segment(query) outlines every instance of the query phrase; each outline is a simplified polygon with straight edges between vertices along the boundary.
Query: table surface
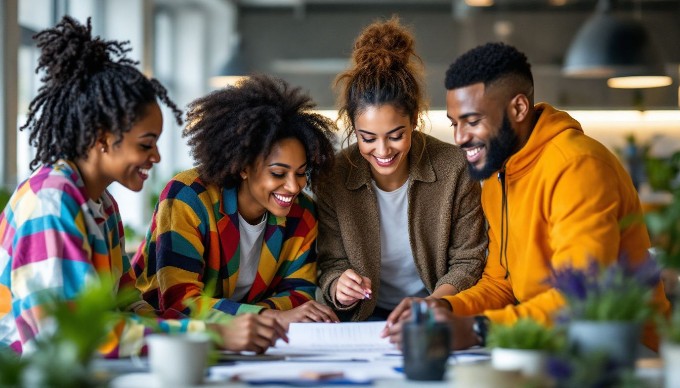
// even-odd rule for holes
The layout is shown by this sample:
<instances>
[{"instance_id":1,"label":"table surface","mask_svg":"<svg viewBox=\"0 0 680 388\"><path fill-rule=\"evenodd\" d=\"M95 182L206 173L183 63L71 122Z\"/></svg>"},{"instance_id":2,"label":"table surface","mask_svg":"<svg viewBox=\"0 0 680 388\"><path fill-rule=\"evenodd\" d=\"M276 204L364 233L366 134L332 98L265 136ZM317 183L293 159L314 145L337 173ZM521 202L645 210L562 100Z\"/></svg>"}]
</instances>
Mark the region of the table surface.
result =
<instances>
[{"instance_id":1,"label":"table surface","mask_svg":"<svg viewBox=\"0 0 680 388\"><path fill-rule=\"evenodd\" d=\"M374 380L372 384L350 384L356 386L364 386L398 388L423 387L429 388L452 387L504 387L522 386L523 379L515 373L495 371L488 362L477 362L473 363L463 363L456 365L449 365L444 381L427 382L421 381L410 381L405 378ZM109 381L111 387L159 387L164 386L148 370L145 359L132 360L127 358L118 360L95 360L94 368L99 378L105 381ZM649 387L662 387L662 361L658 359L643 359L638 361L636 374L647 382ZM209 377L198 387L216 387L220 386L241 387L254 386L244 382L232 381L213 372L220 369L222 365L219 364L210 368ZM318 387L331 386L338 387L337 383L324 385L324 382L314 382L311 386ZM270 384L262 385L257 386L269 387L286 386L281 384ZM246 362L238 362L238 365L249 364Z\"/></svg>"}]
</instances>

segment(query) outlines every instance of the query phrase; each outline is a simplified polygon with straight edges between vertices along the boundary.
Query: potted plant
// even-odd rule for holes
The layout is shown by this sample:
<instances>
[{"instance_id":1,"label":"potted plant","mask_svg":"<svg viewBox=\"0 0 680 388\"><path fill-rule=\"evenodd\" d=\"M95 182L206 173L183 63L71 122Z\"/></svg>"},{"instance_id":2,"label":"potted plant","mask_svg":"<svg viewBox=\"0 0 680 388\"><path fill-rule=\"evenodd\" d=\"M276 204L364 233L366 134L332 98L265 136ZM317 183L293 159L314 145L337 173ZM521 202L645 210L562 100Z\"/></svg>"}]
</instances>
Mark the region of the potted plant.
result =
<instances>
[{"instance_id":1,"label":"potted plant","mask_svg":"<svg viewBox=\"0 0 680 388\"><path fill-rule=\"evenodd\" d=\"M488 346L492 348L491 355L492 366L496 369L503 370L518 370L527 377L538 377L544 375L546 362L550 354L559 350L562 346L564 341L561 332L554 328L543 325L530 318L523 318L510 325L495 324L491 326L487 340Z\"/></svg>"},{"instance_id":2,"label":"potted plant","mask_svg":"<svg viewBox=\"0 0 680 388\"><path fill-rule=\"evenodd\" d=\"M112 292L114 283L105 279L100 279L90 284L72 300L66 301L49 296L45 297L45 319L49 320L55 330L44 330L35 341L35 351L25 353L20 357L8 349L0 349L0 386L25 387L88 387L101 384L93 374L90 367L99 347L106 339L113 326L126 317L124 313L117 312L118 307L126 305L132 295L124 293L114 296Z\"/></svg>"},{"instance_id":3,"label":"potted plant","mask_svg":"<svg viewBox=\"0 0 680 388\"><path fill-rule=\"evenodd\" d=\"M650 259L637 266L633 266L627 259L621 258L615 264L603 266L591 259L585 269L566 267L554 272L552 283L567 301L564 318L568 321L567 334L569 345L575 353L580 355L600 352L604 352L618 367L633 369L636 358L642 323L653 315L653 311L650 303L654 287L658 282L660 270L655 260Z\"/></svg>"},{"instance_id":4,"label":"potted plant","mask_svg":"<svg viewBox=\"0 0 680 388\"><path fill-rule=\"evenodd\" d=\"M662 337L662 341L660 347L660 353L663 360L664 368L664 386L668 388L673 387L680 387L680 369L677 368L680 364L680 309L676 305L669 320L664 317L660 317L658 325Z\"/></svg>"}]
</instances>

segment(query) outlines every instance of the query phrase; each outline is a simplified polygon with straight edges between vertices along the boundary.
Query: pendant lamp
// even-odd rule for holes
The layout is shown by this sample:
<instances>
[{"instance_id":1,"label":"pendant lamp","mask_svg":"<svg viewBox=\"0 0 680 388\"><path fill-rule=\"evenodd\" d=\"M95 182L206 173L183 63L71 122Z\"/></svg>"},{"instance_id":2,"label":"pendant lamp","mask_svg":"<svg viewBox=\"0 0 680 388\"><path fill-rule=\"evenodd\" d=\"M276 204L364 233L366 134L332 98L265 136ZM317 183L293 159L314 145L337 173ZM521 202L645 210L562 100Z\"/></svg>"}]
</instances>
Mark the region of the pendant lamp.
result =
<instances>
[{"instance_id":1,"label":"pendant lamp","mask_svg":"<svg viewBox=\"0 0 680 388\"><path fill-rule=\"evenodd\" d=\"M216 88L220 88L234 85L242 79L247 77L248 73L242 53L240 39L236 39L236 42L233 47L229 60L221 67L217 73L211 77L209 82L211 87Z\"/></svg>"},{"instance_id":2,"label":"pendant lamp","mask_svg":"<svg viewBox=\"0 0 680 388\"><path fill-rule=\"evenodd\" d=\"M672 84L672 79L665 73L663 63L645 27L635 18L612 14L612 0L599 0L595 12L579 30L568 51L563 69L563 74L568 77L583 78L608 78L609 87L628 88L647 88L665 86Z\"/></svg>"}]
</instances>

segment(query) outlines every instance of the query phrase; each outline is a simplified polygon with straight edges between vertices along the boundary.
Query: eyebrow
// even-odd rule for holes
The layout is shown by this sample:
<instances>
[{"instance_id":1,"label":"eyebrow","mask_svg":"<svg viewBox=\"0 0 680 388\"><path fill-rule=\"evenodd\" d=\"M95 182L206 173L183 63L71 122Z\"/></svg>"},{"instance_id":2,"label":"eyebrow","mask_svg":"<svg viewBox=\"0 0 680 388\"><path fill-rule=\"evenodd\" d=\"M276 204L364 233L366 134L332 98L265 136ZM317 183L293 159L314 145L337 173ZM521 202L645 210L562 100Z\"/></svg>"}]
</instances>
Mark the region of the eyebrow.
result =
<instances>
[{"instance_id":1,"label":"eyebrow","mask_svg":"<svg viewBox=\"0 0 680 388\"><path fill-rule=\"evenodd\" d=\"M462 120L463 120L468 118L472 116L482 116L482 114L477 112L471 112L462 115L457 119ZM455 119L451 117L451 116L447 114L447 118L452 121Z\"/></svg>"},{"instance_id":2,"label":"eyebrow","mask_svg":"<svg viewBox=\"0 0 680 388\"><path fill-rule=\"evenodd\" d=\"M150 132L148 133L146 133L138 137L140 139L149 137L154 138L158 138L158 135L154 133Z\"/></svg>"},{"instance_id":3,"label":"eyebrow","mask_svg":"<svg viewBox=\"0 0 680 388\"><path fill-rule=\"evenodd\" d=\"M387 132L386 135L389 135L395 132L404 128L406 127L402 125ZM359 129L356 131L369 135L376 136L376 134L365 130Z\"/></svg>"},{"instance_id":4,"label":"eyebrow","mask_svg":"<svg viewBox=\"0 0 680 388\"><path fill-rule=\"evenodd\" d=\"M268 165L268 167L282 167L284 168L291 169L291 166L289 165L288 164L275 162ZM306 166L307 164L307 162L303 163L298 169L300 169Z\"/></svg>"}]
</instances>

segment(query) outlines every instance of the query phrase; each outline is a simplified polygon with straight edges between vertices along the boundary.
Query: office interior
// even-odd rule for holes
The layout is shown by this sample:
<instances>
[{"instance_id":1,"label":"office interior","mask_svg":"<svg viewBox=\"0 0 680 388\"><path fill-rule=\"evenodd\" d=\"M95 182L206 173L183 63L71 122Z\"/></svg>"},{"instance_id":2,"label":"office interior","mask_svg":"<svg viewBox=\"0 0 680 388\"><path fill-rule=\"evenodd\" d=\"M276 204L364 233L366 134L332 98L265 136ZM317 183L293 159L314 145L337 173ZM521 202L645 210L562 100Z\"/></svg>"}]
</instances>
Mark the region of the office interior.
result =
<instances>
[{"instance_id":1,"label":"office interior","mask_svg":"<svg viewBox=\"0 0 680 388\"><path fill-rule=\"evenodd\" d=\"M145 73L160 80L180 107L222 85L214 77L231 72L237 75L259 72L274 74L309 92L324 114L335 117L334 77L348 65L353 42L363 27L375 20L396 15L413 30L426 71L430 111L427 131L446 141L454 142L445 114L443 77L446 69L456 56L477 45L490 41L504 41L524 51L533 65L536 101L545 101L568 111L581 121L586 131L614 150L622 148L631 135L657 155L669 155L680 149L679 75L680 69L680 0L485 0L481 2L472 0L3 0L1 4L0 79L0 188L11 193L17 183L29 176L32 153L27 134L17 130L24 122L28 106L40 85L40 74L34 73L39 53L32 39L35 33L54 24L66 13L84 22L91 17L94 34L106 39L129 40L133 50L130 54ZM670 84L662 87L623 89L609 87L604 77L571 77L564 74L566 56L579 30L605 1L615 15L633 19L646 29ZM124 221L131 234L142 237L153 210L152 201L175 172L191 167L193 163L179 126L167 114L159 147L164 160L153 168L150 179L141 193L135 193L113 184L111 190L120 204ZM646 199L655 200L652 192Z\"/></svg>"}]
</instances>

